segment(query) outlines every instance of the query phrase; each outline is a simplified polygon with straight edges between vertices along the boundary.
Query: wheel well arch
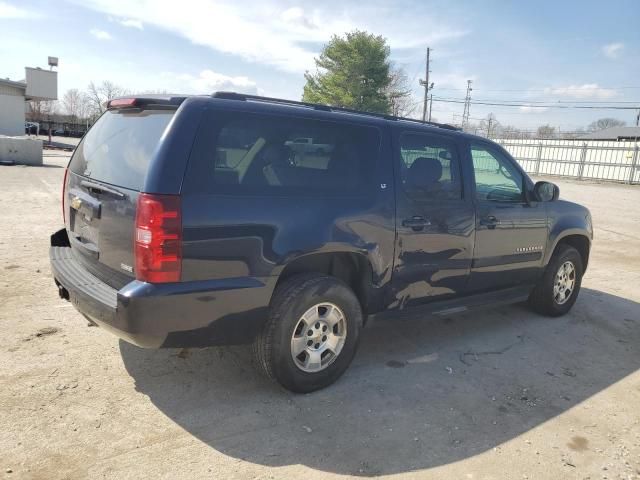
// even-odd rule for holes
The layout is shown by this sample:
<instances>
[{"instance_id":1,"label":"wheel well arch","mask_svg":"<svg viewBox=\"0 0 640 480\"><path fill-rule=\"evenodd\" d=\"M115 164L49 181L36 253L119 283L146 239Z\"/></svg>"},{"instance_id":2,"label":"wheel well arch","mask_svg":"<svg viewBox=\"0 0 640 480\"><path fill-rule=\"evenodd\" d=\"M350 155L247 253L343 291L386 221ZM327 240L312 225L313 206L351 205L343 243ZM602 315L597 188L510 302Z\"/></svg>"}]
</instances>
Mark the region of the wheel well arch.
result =
<instances>
[{"instance_id":1,"label":"wheel well arch","mask_svg":"<svg viewBox=\"0 0 640 480\"><path fill-rule=\"evenodd\" d=\"M589 239L585 235L577 234L571 234L566 236L559 239L554 249L554 253L558 248L561 244L568 245L573 247L580 253L583 265L583 270L586 271L588 263L590 251L590 243Z\"/></svg>"},{"instance_id":2,"label":"wheel well arch","mask_svg":"<svg viewBox=\"0 0 640 480\"><path fill-rule=\"evenodd\" d=\"M316 272L338 278L347 284L354 292L360 303L364 313L367 313L371 295L373 273L371 264L364 254L349 252L327 252L304 255L295 259L288 263L279 275L275 288L287 279L296 274Z\"/></svg>"}]
</instances>

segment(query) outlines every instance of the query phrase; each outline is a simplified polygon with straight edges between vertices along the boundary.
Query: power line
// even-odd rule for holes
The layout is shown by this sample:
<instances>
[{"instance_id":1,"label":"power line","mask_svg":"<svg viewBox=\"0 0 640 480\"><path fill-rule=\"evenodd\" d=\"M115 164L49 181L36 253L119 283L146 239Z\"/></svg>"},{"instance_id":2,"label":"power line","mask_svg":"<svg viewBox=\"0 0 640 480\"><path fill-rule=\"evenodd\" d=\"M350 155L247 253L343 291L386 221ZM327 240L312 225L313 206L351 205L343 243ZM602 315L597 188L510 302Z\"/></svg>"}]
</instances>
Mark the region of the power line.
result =
<instances>
[{"instance_id":1,"label":"power line","mask_svg":"<svg viewBox=\"0 0 640 480\"><path fill-rule=\"evenodd\" d=\"M508 104L509 103L542 104L549 104L553 103L560 104L574 104L578 103L595 104L632 104L637 106L640 102L640 101L609 101L587 100L536 100L520 99L516 100L496 99L476 99L475 102L495 102ZM441 97L441 100L465 100L461 98L451 98Z\"/></svg>"},{"instance_id":2,"label":"power line","mask_svg":"<svg viewBox=\"0 0 640 480\"><path fill-rule=\"evenodd\" d=\"M568 87L552 87L542 88L520 89L482 89L483 92L544 92L551 93L555 90L572 91L579 91L584 89L584 86L570 86ZM612 90L635 89L640 89L640 85L638 86L603 87L588 88L589 91L600 90ZM465 88L457 87L438 87L442 90L451 91L465 91Z\"/></svg>"},{"instance_id":3,"label":"power line","mask_svg":"<svg viewBox=\"0 0 640 480\"><path fill-rule=\"evenodd\" d=\"M550 100L545 101L511 100L505 101L490 99L477 99L470 102L473 104L482 105L504 106L507 107L529 107L533 109L538 108L582 108L605 109L618 109L633 110L637 109L640 102L636 101L622 102L572 101L567 102ZM433 97L433 101L445 103L460 103L462 104L466 102L466 98L457 98ZM611 105L616 103L629 104L634 106L629 106ZM411 105L416 105L424 103L420 100L412 103ZM574 103L582 103L590 105L571 105Z\"/></svg>"},{"instance_id":4,"label":"power line","mask_svg":"<svg viewBox=\"0 0 640 480\"><path fill-rule=\"evenodd\" d=\"M467 104L481 105L507 107L519 107L542 108L576 109L590 109L613 110L636 110L638 106L618 106L588 105L570 105L548 104L541 105L541 104L532 105L529 103L501 103L495 102L471 101L469 96L463 100L457 99L445 99L436 97L432 99L435 102L465 104L465 114L467 111Z\"/></svg>"}]
</instances>

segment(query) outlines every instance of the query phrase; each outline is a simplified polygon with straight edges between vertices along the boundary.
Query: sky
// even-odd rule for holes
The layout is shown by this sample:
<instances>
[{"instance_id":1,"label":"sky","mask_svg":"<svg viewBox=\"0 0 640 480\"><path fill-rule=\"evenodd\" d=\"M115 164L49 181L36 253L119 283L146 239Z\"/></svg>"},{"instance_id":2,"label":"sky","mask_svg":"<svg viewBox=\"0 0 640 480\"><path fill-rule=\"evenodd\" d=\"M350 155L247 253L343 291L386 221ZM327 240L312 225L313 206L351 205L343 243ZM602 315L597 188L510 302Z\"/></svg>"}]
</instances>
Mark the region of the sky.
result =
<instances>
[{"instance_id":1,"label":"sky","mask_svg":"<svg viewBox=\"0 0 640 480\"><path fill-rule=\"evenodd\" d=\"M0 78L24 79L24 66L47 67L47 55L59 57L59 95L72 88L85 89L89 82L109 80L132 91L162 91L205 94L218 90L230 90L300 100L304 83L304 71L315 71L314 59L331 36L358 29L386 37L395 67L404 69L415 95L416 115L420 114L423 91L417 81L424 76L426 47L432 48L430 82L434 82L433 120L459 123L464 104L437 100L461 100L465 95L467 80L472 80L472 100L485 103L513 101L518 107L471 104L471 119L475 122L493 112L499 122L530 130L547 123L566 131L584 127L597 118L612 117L634 124L637 110L571 109L535 107L542 104L640 107L640 1L495 1L339 1L123 0L81 0L35 1L0 0Z\"/></svg>"}]
</instances>

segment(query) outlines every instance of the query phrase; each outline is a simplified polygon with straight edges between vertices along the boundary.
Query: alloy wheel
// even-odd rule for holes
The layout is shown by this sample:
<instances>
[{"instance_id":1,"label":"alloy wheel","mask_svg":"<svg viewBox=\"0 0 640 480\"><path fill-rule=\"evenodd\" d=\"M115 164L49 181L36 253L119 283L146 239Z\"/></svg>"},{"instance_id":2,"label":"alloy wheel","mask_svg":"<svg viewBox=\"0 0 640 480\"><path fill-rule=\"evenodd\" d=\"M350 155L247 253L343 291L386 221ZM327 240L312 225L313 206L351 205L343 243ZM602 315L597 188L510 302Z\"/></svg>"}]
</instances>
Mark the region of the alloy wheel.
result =
<instances>
[{"instance_id":1,"label":"alloy wheel","mask_svg":"<svg viewBox=\"0 0 640 480\"><path fill-rule=\"evenodd\" d=\"M307 310L298 321L291 338L291 354L295 364L301 370L308 373L315 373L323 370L333 363L339 355L346 341L347 329L346 317L340 308L332 303L324 302L315 305Z\"/></svg>"},{"instance_id":2,"label":"alloy wheel","mask_svg":"<svg viewBox=\"0 0 640 480\"><path fill-rule=\"evenodd\" d=\"M553 291L554 300L557 304L561 305L567 302L571 296L574 290L576 281L576 272L574 264L570 261L565 261L560 267L555 275Z\"/></svg>"}]
</instances>

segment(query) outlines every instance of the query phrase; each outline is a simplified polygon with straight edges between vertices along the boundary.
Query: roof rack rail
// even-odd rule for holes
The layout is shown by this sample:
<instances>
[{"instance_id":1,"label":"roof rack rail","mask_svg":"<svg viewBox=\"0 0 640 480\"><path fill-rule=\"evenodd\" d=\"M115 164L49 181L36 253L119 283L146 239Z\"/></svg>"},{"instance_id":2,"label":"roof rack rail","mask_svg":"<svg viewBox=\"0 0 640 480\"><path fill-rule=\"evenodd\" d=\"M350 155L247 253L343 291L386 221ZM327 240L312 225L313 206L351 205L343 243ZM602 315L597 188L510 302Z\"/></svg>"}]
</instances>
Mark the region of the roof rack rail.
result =
<instances>
[{"instance_id":1,"label":"roof rack rail","mask_svg":"<svg viewBox=\"0 0 640 480\"><path fill-rule=\"evenodd\" d=\"M394 121L398 120L407 121L428 125L451 130L462 130L452 125L409 118L371 112L361 111L342 107L338 107L307 102L284 99L233 92L225 91L217 91L212 94L212 97L222 99L244 101L252 101L297 106L302 106L322 111L351 113L352 114L376 117Z\"/></svg>"}]
</instances>

